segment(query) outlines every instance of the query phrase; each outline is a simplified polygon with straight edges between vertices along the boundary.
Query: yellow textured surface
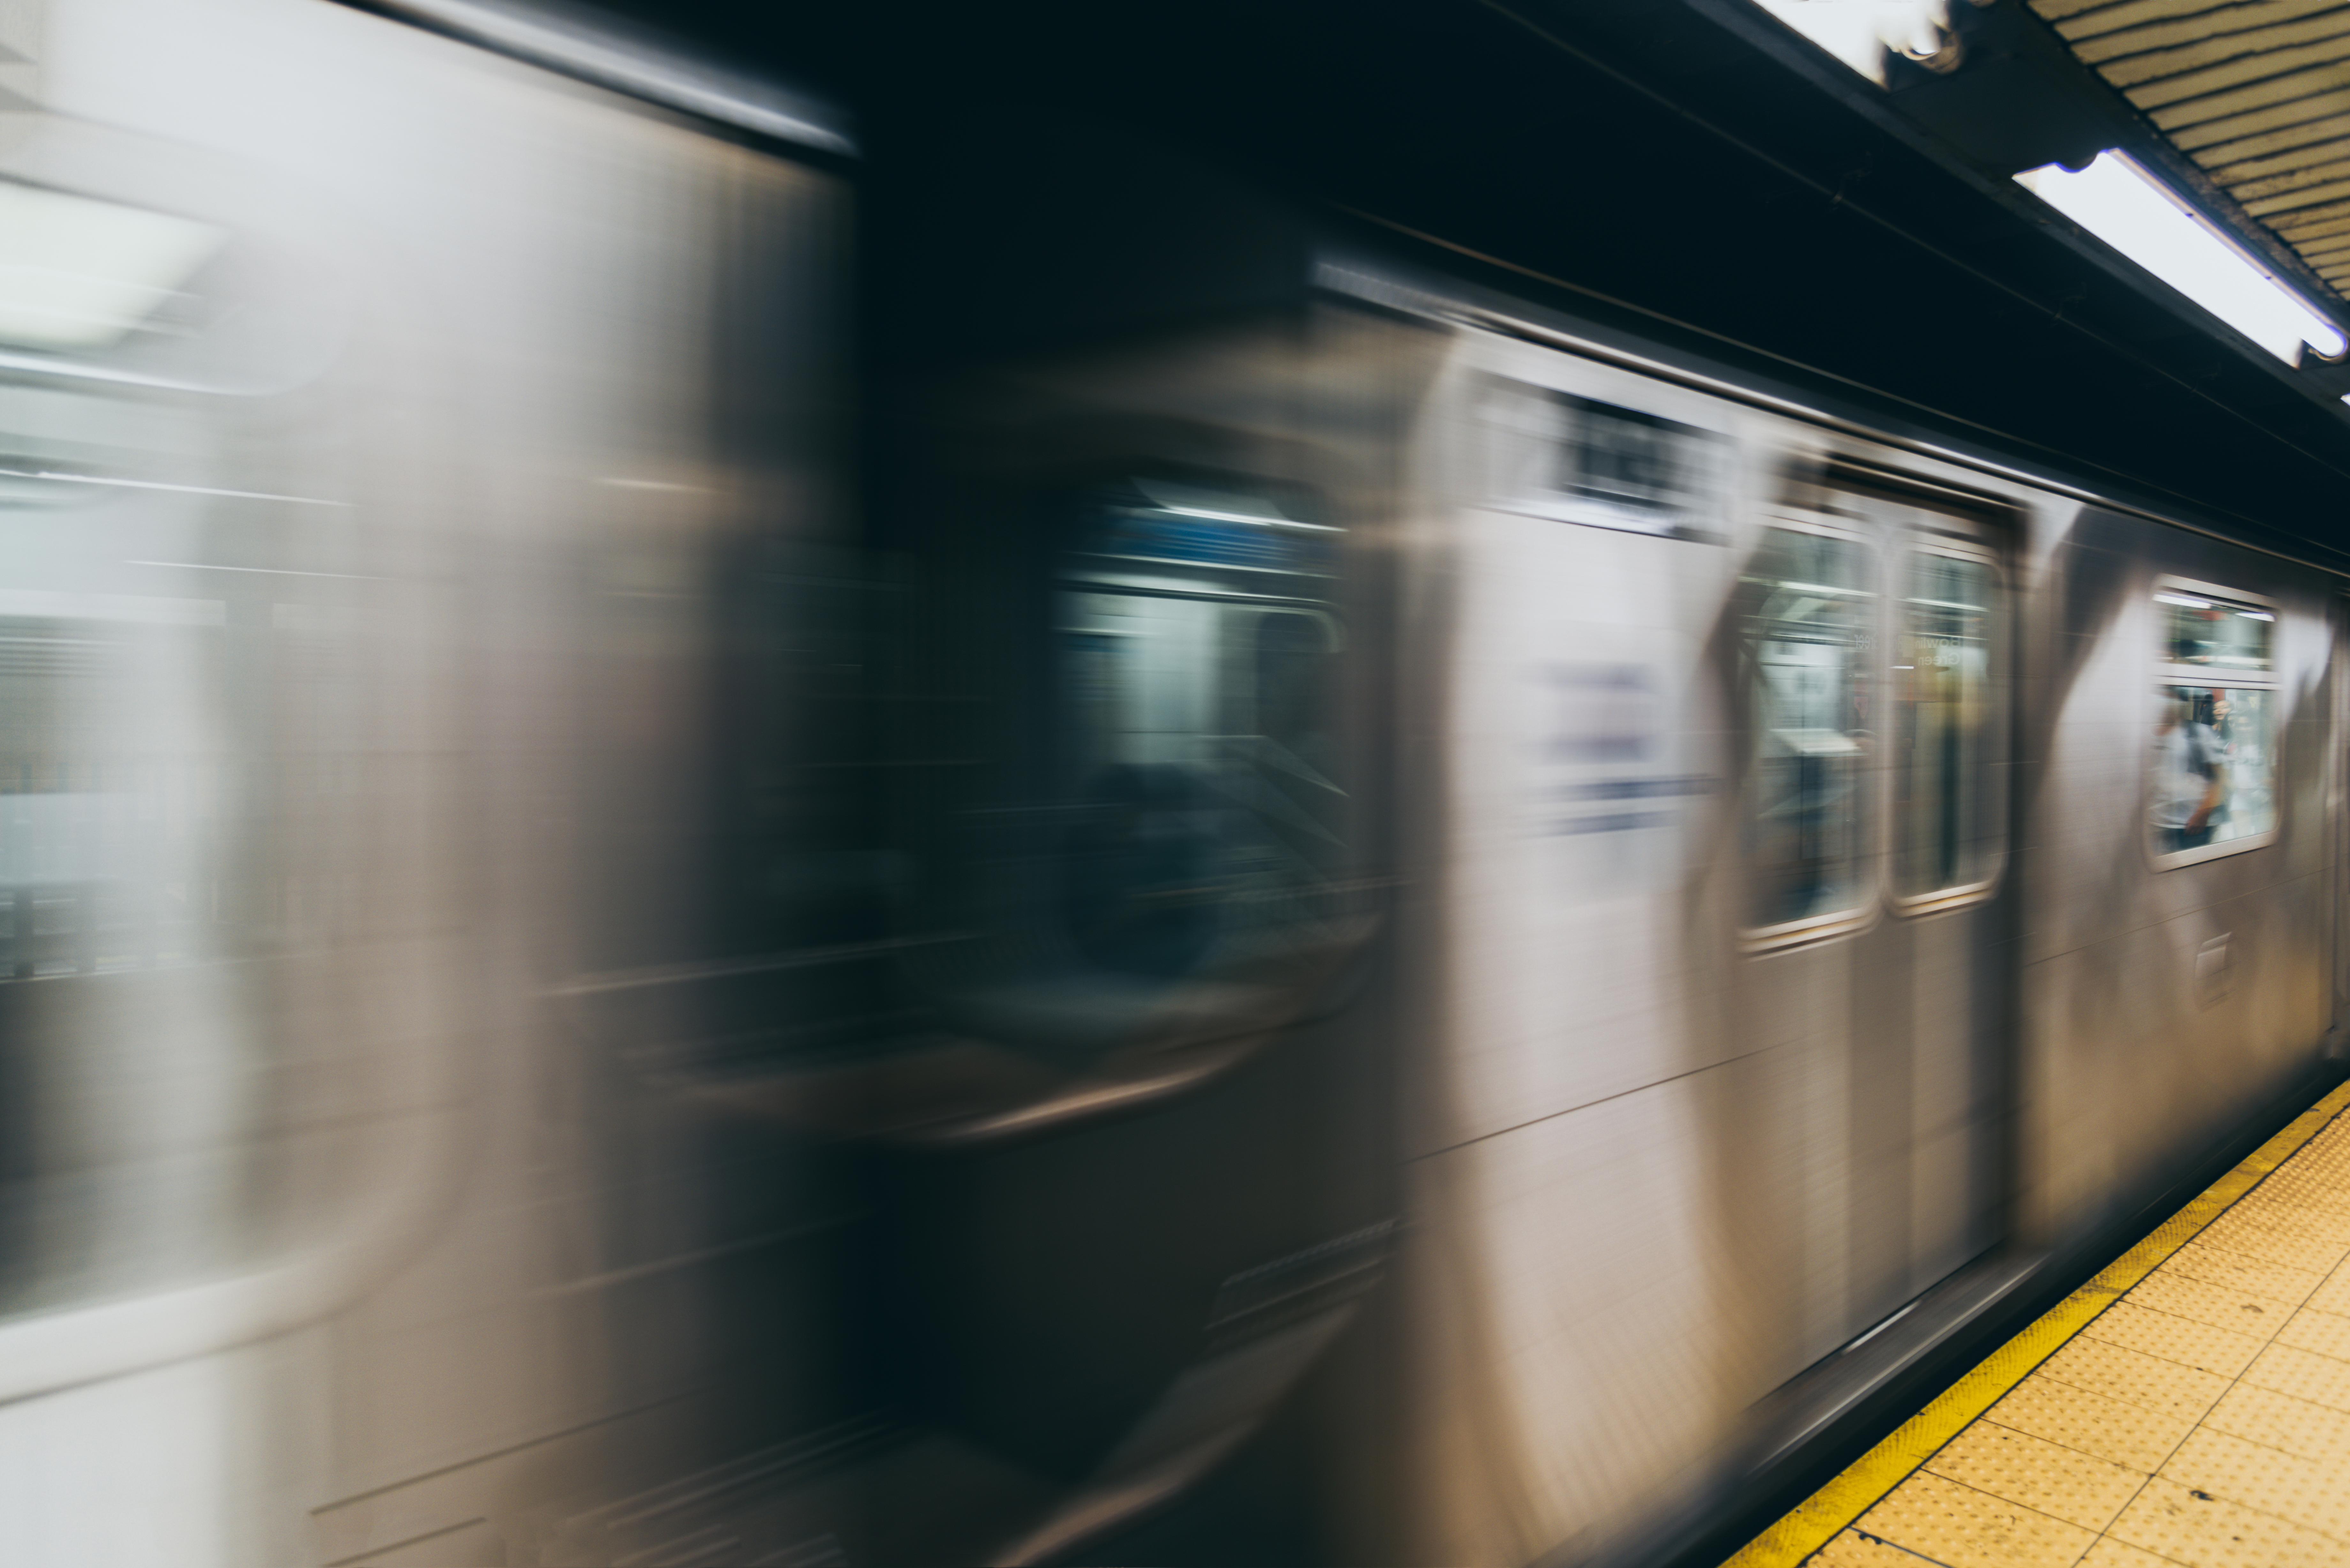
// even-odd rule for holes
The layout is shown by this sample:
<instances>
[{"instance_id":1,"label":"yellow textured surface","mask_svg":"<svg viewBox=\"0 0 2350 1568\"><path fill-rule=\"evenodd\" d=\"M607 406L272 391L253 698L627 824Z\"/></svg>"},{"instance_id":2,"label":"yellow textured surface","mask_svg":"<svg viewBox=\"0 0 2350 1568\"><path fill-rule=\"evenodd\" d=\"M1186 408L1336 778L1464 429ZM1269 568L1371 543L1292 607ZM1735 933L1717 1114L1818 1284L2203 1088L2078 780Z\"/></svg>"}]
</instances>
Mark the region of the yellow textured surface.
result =
<instances>
[{"instance_id":1,"label":"yellow textured surface","mask_svg":"<svg viewBox=\"0 0 2350 1568\"><path fill-rule=\"evenodd\" d=\"M2006 1563L2020 1568L2069 1568L2095 1538L2095 1532L1991 1495L1921 1470L1862 1517L1857 1529L1952 1568L1994 1568Z\"/></svg>"},{"instance_id":2,"label":"yellow textured surface","mask_svg":"<svg viewBox=\"0 0 2350 1568\"><path fill-rule=\"evenodd\" d=\"M2115 1538L2194 1568L2339 1568L2345 1558L2341 1542L2278 1517L2156 1477L2107 1531Z\"/></svg>"},{"instance_id":3,"label":"yellow textured surface","mask_svg":"<svg viewBox=\"0 0 2350 1568\"><path fill-rule=\"evenodd\" d=\"M2139 1490L2146 1477L2140 1472L2050 1440L1999 1425L1988 1417L1971 1426L1933 1457L1926 1469L1934 1474L2091 1531L2104 1529Z\"/></svg>"},{"instance_id":4,"label":"yellow textured surface","mask_svg":"<svg viewBox=\"0 0 2350 1568\"><path fill-rule=\"evenodd\" d=\"M2257 1344L2272 1338L2289 1314L2289 1305L2246 1290L2207 1282L2166 1269L2159 1270L2131 1293L2129 1303L2220 1327L2251 1338Z\"/></svg>"},{"instance_id":5,"label":"yellow textured surface","mask_svg":"<svg viewBox=\"0 0 2350 1568\"><path fill-rule=\"evenodd\" d=\"M1913 1554L1848 1529L1841 1532L1816 1554L1812 1561L1823 1568L1919 1568L1918 1559Z\"/></svg>"},{"instance_id":6,"label":"yellow textured surface","mask_svg":"<svg viewBox=\"0 0 2350 1568\"><path fill-rule=\"evenodd\" d=\"M2238 1384L2202 1421L2205 1428L2237 1435L2287 1454L2336 1464L2350 1475L2350 1413L2251 1385Z\"/></svg>"},{"instance_id":7,"label":"yellow textured surface","mask_svg":"<svg viewBox=\"0 0 2350 1568\"><path fill-rule=\"evenodd\" d=\"M2277 1344L2340 1359L2350 1358L2350 1318L2306 1308L2294 1315L2276 1337Z\"/></svg>"},{"instance_id":8,"label":"yellow textured surface","mask_svg":"<svg viewBox=\"0 0 2350 1568\"><path fill-rule=\"evenodd\" d=\"M1921 1561L1949 1568L2297 1568L2303 1564L2350 1568L2350 1085L2344 1085L2094 1280L1998 1351L1885 1441L1731 1559L1725 1568L1916 1568Z\"/></svg>"},{"instance_id":9,"label":"yellow textured surface","mask_svg":"<svg viewBox=\"0 0 2350 1568\"><path fill-rule=\"evenodd\" d=\"M2218 1327L2199 1320L2137 1306L2136 1292L2131 1300L2116 1304L2089 1325L2083 1336L2228 1378L2235 1378L2262 1348L2266 1336L2256 1336Z\"/></svg>"},{"instance_id":10,"label":"yellow textured surface","mask_svg":"<svg viewBox=\"0 0 2350 1568\"><path fill-rule=\"evenodd\" d=\"M2258 1386L2272 1388L2339 1409L2350 1410L2350 1364L2285 1345L2271 1345L2250 1366L2241 1380Z\"/></svg>"},{"instance_id":11,"label":"yellow textured surface","mask_svg":"<svg viewBox=\"0 0 2350 1568\"><path fill-rule=\"evenodd\" d=\"M2192 1419L2201 1417L2227 1389L2230 1379L2179 1363L2084 1336L2072 1341L2048 1358L2035 1374L2149 1409Z\"/></svg>"},{"instance_id":12,"label":"yellow textured surface","mask_svg":"<svg viewBox=\"0 0 2350 1568\"><path fill-rule=\"evenodd\" d=\"M2269 1217L2263 1217L2263 1222L2238 1221L2224 1228L2216 1224L2210 1238L2213 1244L2323 1274L2332 1271L2350 1245L2304 1228L2290 1227Z\"/></svg>"},{"instance_id":13,"label":"yellow textured surface","mask_svg":"<svg viewBox=\"0 0 2350 1568\"><path fill-rule=\"evenodd\" d=\"M2306 1297L2303 1304L2323 1311L2350 1315L2350 1272L2341 1272L2326 1280Z\"/></svg>"},{"instance_id":14,"label":"yellow textured surface","mask_svg":"<svg viewBox=\"0 0 2350 1568\"><path fill-rule=\"evenodd\" d=\"M2099 1539L2081 1560L2079 1568L2179 1568L2173 1561L2106 1536ZM1918 1568L1918 1561L1913 1555L1904 1568Z\"/></svg>"},{"instance_id":15,"label":"yellow textured surface","mask_svg":"<svg viewBox=\"0 0 2350 1568\"><path fill-rule=\"evenodd\" d=\"M2162 1271L2165 1275L2175 1274L2293 1305L2300 1304L2326 1280L2324 1274L2264 1262L2261 1259L2198 1242L2182 1247Z\"/></svg>"},{"instance_id":16,"label":"yellow textured surface","mask_svg":"<svg viewBox=\"0 0 2350 1568\"><path fill-rule=\"evenodd\" d=\"M2163 1467L2162 1479L2253 1508L2303 1526L2350 1541L2350 1492L2344 1490L2345 1478L2335 1467L2281 1452L2248 1439L2205 1427L2193 1431Z\"/></svg>"},{"instance_id":17,"label":"yellow textured surface","mask_svg":"<svg viewBox=\"0 0 2350 1568\"><path fill-rule=\"evenodd\" d=\"M2027 1379L1990 1411L1984 1418L2149 1475L2195 1425L2192 1417L2166 1416L2106 1397L2034 1376Z\"/></svg>"}]
</instances>

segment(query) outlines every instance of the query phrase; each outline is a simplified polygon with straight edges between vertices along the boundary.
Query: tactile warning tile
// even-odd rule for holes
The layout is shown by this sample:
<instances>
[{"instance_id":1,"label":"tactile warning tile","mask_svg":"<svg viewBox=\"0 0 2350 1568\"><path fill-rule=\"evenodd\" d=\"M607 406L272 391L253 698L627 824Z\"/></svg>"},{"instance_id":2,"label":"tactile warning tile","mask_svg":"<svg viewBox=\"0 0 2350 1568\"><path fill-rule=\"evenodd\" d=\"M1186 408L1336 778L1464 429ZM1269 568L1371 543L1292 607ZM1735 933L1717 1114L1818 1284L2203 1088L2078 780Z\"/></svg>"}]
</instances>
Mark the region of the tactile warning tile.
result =
<instances>
[{"instance_id":1,"label":"tactile warning tile","mask_svg":"<svg viewBox=\"0 0 2350 1568\"><path fill-rule=\"evenodd\" d=\"M2345 1478L2334 1466L2294 1456L2206 1427L2194 1431L2165 1464L2159 1478L2241 1505L2341 1539L2350 1539L2350 1494L2344 1487Z\"/></svg>"},{"instance_id":2,"label":"tactile warning tile","mask_svg":"<svg viewBox=\"0 0 2350 1568\"><path fill-rule=\"evenodd\" d=\"M2269 1223L2287 1227L2310 1239L2350 1242L2350 1206L2324 1185L2341 1179L2342 1171L2317 1165L2294 1173L2288 1182L2266 1184L2215 1223L2214 1230L2239 1226L2259 1228Z\"/></svg>"},{"instance_id":3,"label":"tactile warning tile","mask_svg":"<svg viewBox=\"0 0 2350 1568\"><path fill-rule=\"evenodd\" d=\"M2275 1335L2277 1344L2339 1359L2350 1359L2350 1317L2304 1307Z\"/></svg>"},{"instance_id":4,"label":"tactile warning tile","mask_svg":"<svg viewBox=\"0 0 2350 1568\"><path fill-rule=\"evenodd\" d=\"M2350 1410L2350 1363L2286 1345L2272 1344L2257 1356L2242 1376L2241 1382L2290 1394L2300 1398L2343 1410Z\"/></svg>"},{"instance_id":5,"label":"tactile warning tile","mask_svg":"<svg viewBox=\"0 0 2350 1568\"><path fill-rule=\"evenodd\" d=\"M1919 1557L1847 1527L1806 1561L1807 1568L1924 1568Z\"/></svg>"},{"instance_id":6,"label":"tactile warning tile","mask_svg":"<svg viewBox=\"0 0 2350 1568\"><path fill-rule=\"evenodd\" d=\"M2106 1342L2082 1337L2070 1341L2043 1362L2037 1375L2149 1408L2193 1419L2200 1417L2229 1386L2230 1378Z\"/></svg>"},{"instance_id":7,"label":"tactile warning tile","mask_svg":"<svg viewBox=\"0 0 2350 1568\"><path fill-rule=\"evenodd\" d=\"M2241 1383L2230 1390L2203 1419L2204 1428L2229 1433L2293 1456L2331 1465L2350 1482L2350 1413L2251 1384Z\"/></svg>"},{"instance_id":8,"label":"tactile warning tile","mask_svg":"<svg viewBox=\"0 0 2350 1568\"><path fill-rule=\"evenodd\" d=\"M2345 1545L2317 1532L2239 1504L2157 1477L2125 1510L2106 1532L2114 1538L2193 1568L2340 1568L2345 1560Z\"/></svg>"},{"instance_id":9,"label":"tactile warning tile","mask_svg":"<svg viewBox=\"0 0 2350 1568\"><path fill-rule=\"evenodd\" d=\"M1937 1452L1925 1468L1932 1473L2091 1531L2104 1529L2146 1482L2145 1474L2059 1444L1984 1420L1977 1422Z\"/></svg>"},{"instance_id":10,"label":"tactile warning tile","mask_svg":"<svg viewBox=\"0 0 2350 1568\"><path fill-rule=\"evenodd\" d=\"M2072 1568L2095 1538L2096 1532L1921 1470L1860 1518L1856 1529L1951 1568Z\"/></svg>"},{"instance_id":11,"label":"tactile warning tile","mask_svg":"<svg viewBox=\"0 0 2350 1568\"><path fill-rule=\"evenodd\" d=\"M2272 1337L2293 1310L2284 1302L2239 1288L2208 1282L2159 1269L2129 1293L2126 1303L2203 1323L2263 1342Z\"/></svg>"},{"instance_id":12,"label":"tactile warning tile","mask_svg":"<svg viewBox=\"0 0 2350 1568\"><path fill-rule=\"evenodd\" d=\"M2258 1256L2213 1246L2198 1240L2179 1248L2158 1271L2158 1275L2173 1273L2297 1305L2308 1298L2326 1278L2324 1272L2272 1262Z\"/></svg>"},{"instance_id":13,"label":"tactile warning tile","mask_svg":"<svg viewBox=\"0 0 2350 1568\"><path fill-rule=\"evenodd\" d=\"M2345 1175L2341 1160L2328 1165L2314 1166L2295 1174L2295 1181L2260 1193L2271 1205L2308 1210L2312 1214L2332 1216L2335 1220L2350 1220L2350 1194L2334 1186Z\"/></svg>"},{"instance_id":14,"label":"tactile warning tile","mask_svg":"<svg viewBox=\"0 0 2350 1568\"><path fill-rule=\"evenodd\" d=\"M2317 1310L2350 1316L2350 1271L2337 1269L2334 1273L2325 1279L2304 1301L2302 1304Z\"/></svg>"},{"instance_id":15,"label":"tactile warning tile","mask_svg":"<svg viewBox=\"0 0 2350 1568\"><path fill-rule=\"evenodd\" d=\"M2281 1217L2239 1218L2232 1211L2203 1232L2209 1244L2323 1274L2331 1271L2350 1250L2350 1240L2336 1241L2329 1235L2314 1234L2309 1227L2288 1223Z\"/></svg>"},{"instance_id":16,"label":"tactile warning tile","mask_svg":"<svg viewBox=\"0 0 2350 1568\"><path fill-rule=\"evenodd\" d=\"M2106 1536L2101 1538L2082 1559L2078 1568L2180 1568L2174 1561ZM1919 1564L1913 1559L1905 1568L1919 1568Z\"/></svg>"},{"instance_id":17,"label":"tactile warning tile","mask_svg":"<svg viewBox=\"0 0 2350 1568\"><path fill-rule=\"evenodd\" d=\"M2272 1234L2325 1247L2350 1249L2350 1210L2301 1200L2285 1191L2254 1193L2209 1228L2215 1244L2229 1244L2228 1238L2235 1234Z\"/></svg>"},{"instance_id":18,"label":"tactile warning tile","mask_svg":"<svg viewBox=\"0 0 2350 1568\"><path fill-rule=\"evenodd\" d=\"M2238 1376L2262 1348L2265 1338L2238 1333L2193 1319L2139 1306L2136 1292L2106 1310L2083 1330L2083 1335L2229 1378Z\"/></svg>"},{"instance_id":19,"label":"tactile warning tile","mask_svg":"<svg viewBox=\"0 0 2350 1568\"><path fill-rule=\"evenodd\" d=\"M1986 1412L1984 1419L2147 1473L2155 1471L2194 1426L2194 1417L2163 1413L2035 1376L2025 1380Z\"/></svg>"},{"instance_id":20,"label":"tactile warning tile","mask_svg":"<svg viewBox=\"0 0 2350 1568\"><path fill-rule=\"evenodd\" d=\"M2095 1296L2028 1374L1939 1446L1913 1449L1908 1476L1877 1499L1809 1558L1821 1568L1986 1568L2057 1564L2077 1568L2350 1568L2350 1085L2344 1085L2271 1144L2279 1153L2230 1173L2235 1189L2210 1224L2185 1210L2189 1240L2140 1243L2162 1247L2100 1311ZM1898 1461L1901 1436L1880 1448Z\"/></svg>"}]
</instances>

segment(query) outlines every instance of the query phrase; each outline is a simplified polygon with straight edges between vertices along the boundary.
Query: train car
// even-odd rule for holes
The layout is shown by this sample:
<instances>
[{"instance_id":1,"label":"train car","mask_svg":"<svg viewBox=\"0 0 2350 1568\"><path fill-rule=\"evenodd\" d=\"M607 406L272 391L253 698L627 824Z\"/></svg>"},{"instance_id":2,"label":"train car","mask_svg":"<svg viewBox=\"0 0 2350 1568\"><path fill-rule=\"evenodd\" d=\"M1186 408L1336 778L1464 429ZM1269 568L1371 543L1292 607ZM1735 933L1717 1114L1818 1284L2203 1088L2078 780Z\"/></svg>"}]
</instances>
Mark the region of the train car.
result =
<instances>
[{"instance_id":1,"label":"train car","mask_svg":"<svg viewBox=\"0 0 2350 1568\"><path fill-rule=\"evenodd\" d=\"M466 14L500 50L337 6L233 4L11 6L0 139L5 616L5 1185L2 1554L27 1563L547 1561L573 1514L626 1490L816 1429L854 1443L829 1397L823 1254L848 1202L771 1144L730 1137L588 1038L587 998L627 993L645 969L710 955L687 753L708 738L688 670L712 626L717 542L760 537L816 552L842 519L848 138L795 100L516 16Z\"/></svg>"},{"instance_id":2,"label":"train car","mask_svg":"<svg viewBox=\"0 0 2350 1568\"><path fill-rule=\"evenodd\" d=\"M1159 499L1156 542L1112 552L1172 586L1178 563L1215 549L1271 554L1302 508L1265 499L1308 469L1248 452L1268 403L1321 436L1321 495L1368 467L1343 432L1369 430L1394 444L1378 489L1311 514L1345 530L1339 564L1392 596L1378 705L1391 724L1393 993L1339 1015L1391 1064L1399 1279L1310 1396L1323 1420L1321 1547L1336 1561L1659 1563L1875 1400L2076 1268L2199 1156L2334 1068L2337 577L2045 468L1692 352L1666 330L1562 307L1386 241L1277 220L1253 232L1296 262L1292 294L1265 286L1175 332L1087 330L1084 350L1005 357L945 423L980 432L988 462L1056 462L1086 413ZM1149 618L1106 621L1099 566L1065 564L1057 632L1126 674L1060 671L1142 725L1183 632ZM1024 254L1023 268L1097 265L1149 223L1243 230L1175 203L1167 184L1112 218L1110 202ZM1204 772L1230 721L1193 709L1192 764ZM1167 499L1223 527L1179 543ZM975 597L1001 627L1017 597L996 586Z\"/></svg>"},{"instance_id":3,"label":"train car","mask_svg":"<svg viewBox=\"0 0 2350 1568\"><path fill-rule=\"evenodd\" d=\"M1442 635L1412 660L1430 681L1431 924L1419 938L1432 998L1408 1157L1430 1246L1417 1272L1425 1555L1441 1561L1652 1561L1668 1554L1673 1520L1817 1434L1869 1389L2122 1219L2178 1167L2322 1074L2334 1050L2339 579L1949 447L1848 422L1594 332L1485 302L1465 310L1425 419L1427 581L1442 602L1412 620Z\"/></svg>"},{"instance_id":4,"label":"train car","mask_svg":"<svg viewBox=\"0 0 2350 1568\"><path fill-rule=\"evenodd\" d=\"M972 140L883 113L873 168L847 115L601 21L427 0L368 12L300 0L55 0L18 34L0 149L0 551L5 1247L0 1543L23 1562L377 1564L1264 1561L1658 1563L1879 1415L1884 1399L2077 1270L2151 1195L2338 1065L2339 581L2213 520L1647 317L1198 165L1142 138L1007 107Z\"/></svg>"}]
</instances>

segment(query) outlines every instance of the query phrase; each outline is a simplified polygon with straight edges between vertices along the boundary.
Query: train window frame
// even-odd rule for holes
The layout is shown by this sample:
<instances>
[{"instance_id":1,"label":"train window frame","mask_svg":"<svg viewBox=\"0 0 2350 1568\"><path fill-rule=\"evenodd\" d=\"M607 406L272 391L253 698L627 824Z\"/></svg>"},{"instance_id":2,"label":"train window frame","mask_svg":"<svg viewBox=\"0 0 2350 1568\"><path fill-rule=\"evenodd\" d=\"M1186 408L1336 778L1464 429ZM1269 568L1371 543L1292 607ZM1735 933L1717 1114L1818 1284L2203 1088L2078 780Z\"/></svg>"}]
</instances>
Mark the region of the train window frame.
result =
<instances>
[{"instance_id":1,"label":"train window frame","mask_svg":"<svg viewBox=\"0 0 2350 1568\"><path fill-rule=\"evenodd\" d=\"M1946 528L1935 533L1911 524L1887 561L1896 578L1886 598L1888 652L1902 630L1899 607L1909 602L1901 573L1915 554L1933 554L1977 562L1989 569L1998 598L1984 641L1989 662L1985 679L1987 732L1992 738L1992 750L1985 763L1994 814L1991 850L1983 876L1973 880L1910 895L1898 891L1896 811L1891 806L1894 763L1885 764L1888 805L1880 815L1888 901L1904 918L1930 915L1978 905L1997 896L2007 866L2012 823L2004 772L2012 760L2009 693L2012 679L2007 655L2012 583L1993 528L1921 497L1896 496L1890 498L1940 518Z\"/></svg>"},{"instance_id":2,"label":"train window frame","mask_svg":"<svg viewBox=\"0 0 2350 1568\"><path fill-rule=\"evenodd\" d=\"M2156 575L2140 600L2150 613L2158 607L2162 593L2176 592L2231 607L2266 611L2274 628L2265 671L2217 673L2208 667L2180 664L2169 659L2162 642L2163 618L2154 615L2152 679L2146 687L2140 735L2149 733L2159 716L2162 688L2181 685L2266 692L2275 701L2284 691L2276 650L2282 640L2283 607L2272 597L2247 590L2168 574ZM2277 799L2270 826L2264 832L2167 853L2156 849L2148 824L2156 783L2151 756L2142 769L2135 830L2152 870L2162 873L2265 848L2278 841L2283 823L2283 800ZM2268 739L2272 778L2281 775L2286 728L2279 713Z\"/></svg>"},{"instance_id":3,"label":"train window frame","mask_svg":"<svg viewBox=\"0 0 2350 1568\"><path fill-rule=\"evenodd\" d=\"M1882 763L1860 769L1861 813L1858 861L1851 903L1837 909L1768 924L1741 923L1741 948L1749 954L1761 954L1807 947L1866 930L1879 921L1885 904L1884 879L1887 866L1881 792ZM1864 576L1875 603L1868 634L1881 649L1887 620L1885 586L1888 557L1881 531L1846 518L1804 508L1781 507L1760 518L1755 541L1772 530L1819 535L1847 541L1863 551L1866 567ZM1742 828L1752 811L1761 754L1759 743L1748 760L1739 788ZM1751 850L1742 854L1743 878L1751 884L1758 870ZM1741 716L1742 723L1755 726L1751 706Z\"/></svg>"},{"instance_id":4,"label":"train window frame","mask_svg":"<svg viewBox=\"0 0 2350 1568\"><path fill-rule=\"evenodd\" d=\"M2019 521L2012 503L1840 457L1825 463L1816 476L1820 504L1783 504L1764 514L1758 526L1846 536L1868 551L1876 598L1871 669L1884 682L1881 705L1890 723L1895 704L1892 656L1905 630L1909 570L1917 554L1937 554L1977 562L1988 568L1999 597L1985 638L1987 724L1992 742L1984 763L1993 810L1991 845L1980 877L1912 894L1899 890L1897 810L1898 765L1882 747L1864 774L1864 857L1867 863L1859 902L1845 911L1763 926L1741 924L1740 950L1752 957L1798 950L1868 931L1882 917L1927 918L1973 908L1999 897L2010 861L2014 818L2010 770L2013 760L2012 554ZM1896 519L1842 509L1838 501L1887 503L1914 515ZM1751 809L1752 771L1741 784L1740 797ZM1756 872L1750 854L1744 874Z\"/></svg>"}]
</instances>

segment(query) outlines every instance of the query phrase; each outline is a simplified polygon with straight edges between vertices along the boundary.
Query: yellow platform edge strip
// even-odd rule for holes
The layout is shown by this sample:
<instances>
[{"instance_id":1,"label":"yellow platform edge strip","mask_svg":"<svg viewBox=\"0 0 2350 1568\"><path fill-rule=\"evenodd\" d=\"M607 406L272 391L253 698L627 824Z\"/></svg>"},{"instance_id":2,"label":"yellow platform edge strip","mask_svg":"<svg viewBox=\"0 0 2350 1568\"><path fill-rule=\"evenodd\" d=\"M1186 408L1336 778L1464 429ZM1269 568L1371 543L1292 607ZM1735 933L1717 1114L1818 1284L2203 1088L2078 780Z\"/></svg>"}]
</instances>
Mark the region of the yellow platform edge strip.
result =
<instances>
[{"instance_id":1,"label":"yellow platform edge strip","mask_svg":"<svg viewBox=\"0 0 2350 1568\"><path fill-rule=\"evenodd\" d=\"M1723 1563L1722 1568L1794 1568L1866 1512L2089 1323L2269 1176L2350 1106L2350 1082L2333 1090L2114 1262L2002 1345L1872 1449Z\"/></svg>"}]
</instances>

